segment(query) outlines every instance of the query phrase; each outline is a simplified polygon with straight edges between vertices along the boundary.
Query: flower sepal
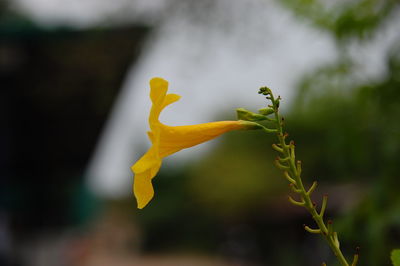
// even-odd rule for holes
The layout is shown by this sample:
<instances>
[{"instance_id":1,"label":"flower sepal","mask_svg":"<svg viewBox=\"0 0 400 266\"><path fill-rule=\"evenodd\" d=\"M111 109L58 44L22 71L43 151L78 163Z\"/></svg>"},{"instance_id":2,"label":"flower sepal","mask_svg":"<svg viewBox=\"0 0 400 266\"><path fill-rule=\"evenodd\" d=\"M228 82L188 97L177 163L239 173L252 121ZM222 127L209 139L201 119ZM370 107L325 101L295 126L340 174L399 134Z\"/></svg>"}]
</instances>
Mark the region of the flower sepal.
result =
<instances>
[{"instance_id":1,"label":"flower sepal","mask_svg":"<svg viewBox=\"0 0 400 266\"><path fill-rule=\"evenodd\" d=\"M243 126L242 130L253 130L264 129L265 127L257 123L249 121L242 120L238 120L240 124L241 125Z\"/></svg>"},{"instance_id":2,"label":"flower sepal","mask_svg":"<svg viewBox=\"0 0 400 266\"><path fill-rule=\"evenodd\" d=\"M247 110L243 108L237 108L236 111L238 120L253 121L262 121L267 120L267 117L262 114L258 114Z\"/></svg>"},{"instance_id":3,"label":"flower sepal","mask_svg":"<svg viewBox=\"0 0 400 266\"><path fill-rule=\"evenodd\" d=\"M272 108L263 108L258 110L260 114L266 116L271 114L275 112L274 111Z\"/></svg>"}]
</instances>

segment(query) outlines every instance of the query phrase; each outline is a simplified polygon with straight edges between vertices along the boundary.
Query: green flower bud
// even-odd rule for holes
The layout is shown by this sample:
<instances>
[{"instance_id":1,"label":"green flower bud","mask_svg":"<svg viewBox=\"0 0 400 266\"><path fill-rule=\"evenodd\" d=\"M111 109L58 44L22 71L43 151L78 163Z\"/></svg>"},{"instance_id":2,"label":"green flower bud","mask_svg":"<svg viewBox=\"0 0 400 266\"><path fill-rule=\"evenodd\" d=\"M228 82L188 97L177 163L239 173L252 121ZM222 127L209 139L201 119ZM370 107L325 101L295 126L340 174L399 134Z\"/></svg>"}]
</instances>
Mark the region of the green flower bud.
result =
<instances>
[{"instance_id":1,"label":"green flower bud","mask_svg":"<svg viewBox=\"0 0 400 266\"><path fill-rule=\"evenodd\" d=\"M263 108L258 110L260 114L266 116L275 112L274 111L272 108Z\"/></svg>"},{"instance_id":2,"label":"green flower bud","mask_svg":"<svg viewBox=\"0 0 400 266\"><path fill-rule=\"evenodd\" d=\"M240 108L236 109L238 120L253 121L262 121L267 119L265 116L260 114L254 113L243 108Z\"/></svg>"}]
</instances>

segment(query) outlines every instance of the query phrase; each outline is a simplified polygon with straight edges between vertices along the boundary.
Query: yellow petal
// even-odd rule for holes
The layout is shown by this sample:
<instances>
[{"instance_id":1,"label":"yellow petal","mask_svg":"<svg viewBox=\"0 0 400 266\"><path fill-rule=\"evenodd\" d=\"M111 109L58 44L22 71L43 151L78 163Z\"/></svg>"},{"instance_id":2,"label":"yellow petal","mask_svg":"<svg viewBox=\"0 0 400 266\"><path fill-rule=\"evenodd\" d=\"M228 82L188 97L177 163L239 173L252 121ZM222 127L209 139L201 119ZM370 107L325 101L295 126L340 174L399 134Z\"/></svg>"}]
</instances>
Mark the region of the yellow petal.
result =
<instances>
[{"instance_id":1,"label":"yellow petal","mask_svg":"<svg viewBox=\"0 0 400 266\"><path fill-rule=\"evenodd\" d=\"M158 154L158 147L154 145L131 167L132 171L136 174L144 172L151 169L156 169L157 172L161 165L161 160Z\"/></svg>"},{"instance_id":2,"label":"yellow petal","mask_svg":"<svg viewBox=\"0 0 400 266\"><path fill-rule=\"evenodd\" d=\"M145 172L138 174L135 175L134 180L133 190L136 198L137 200L137 205L139 209L141 209L147 205L149 201L153 198L154 194L154 191L151 180L152 179L150 171L145 171Z\"/></svg>"},{"instance_id":3,"label":"yellow petal","mask_svg":"<svg viewBox=\"0 0 400 266\"><path fill-rule=\"evenodd\" d=\"M159 120L159 116L161 112L164 108L170 104L179 100L180 96L176 94L166 94L168 95L164 95L162 99L161 98L157 100L157 103L153 103L150 113L149 119L149 123L152 130L154 130L156 126L160 123Z\"/></svg>"},{"instance_id":4,"label":"yellow petal","mask_svg":"<svg viewBox=\"0 0 400 266\"><path fill-rule=\"evenodd\" d=\"M168 82L165 80L161 78L155 77L150 80L150 97L153 103L153 104L157 104L160 101L164 98L167 92L168 88Z\"/></svg>"},{"instance_id":5,"label":"yellow petal","mask_svg":"<svg viewBox=\"0 0 400 266\"><path fill-rule=\"evenodd\" d=\"M168 105L179 100L181 96L180 96L176 94L167 94L164 99L163 103L161 107L161 111L162 110Z\"/></svg>"},{"instance_id":6,"label":"yellow petal","mask_svg":"<svg viewBox=\"0 0 400 266\"><path fill-rule=\"evenodd\" d=\"M152 146L131 168L135 175L134 180L133 190L138 204L138 208L143 208L152 198L154 194L153 185L152 187L151 179L155 177L159 170L162 162L158 154L154 154L159 150Z\"/></svg>"},{"instance_id":7,"label":"yellow petal","mask_svg":"<svg viewBox=\"0 0 400 266\"><path fill-rule=\"evenodd\" d=\"M147 134L152 144L153 142L154 144L155 139L154 134L150 131L148 131Z\"/></svg>"}]
</instances>

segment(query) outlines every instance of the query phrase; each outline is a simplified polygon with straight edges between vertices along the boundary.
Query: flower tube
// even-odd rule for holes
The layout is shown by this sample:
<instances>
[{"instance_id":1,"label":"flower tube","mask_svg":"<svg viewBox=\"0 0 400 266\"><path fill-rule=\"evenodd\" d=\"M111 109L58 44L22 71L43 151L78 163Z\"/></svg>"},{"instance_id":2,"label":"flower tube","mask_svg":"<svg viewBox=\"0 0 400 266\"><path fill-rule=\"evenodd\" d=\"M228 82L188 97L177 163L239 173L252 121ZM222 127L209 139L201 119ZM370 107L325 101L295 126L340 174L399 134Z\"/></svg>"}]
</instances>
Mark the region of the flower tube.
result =
<instances>
[{"instance_id":1,"label":"flower tube","mask_svg":"<svg viewBox=\"0 0 400 266\"><path fill-rule=\"evenodd\" d=\"M134 174L134 181L133 188L134 194L137 200L138 208L141 209L147 205L154 195L152 180L158 172L161 166L163 158L183 149L191 147L215 138L222 134L233 130L248 129L260 129L259 125L252 122L239 120L237 121L221 121L185 126L169 126L164 124L159 121L159 117L162 110L170 104L179 100L180 96L176 94L167 94L168 86L168 82L161 78L154 78L150 80L150 96L152 103L149 118L150 131L148 133L152 145L149 149L131 168Z\"/></svg>"}]
</instances>

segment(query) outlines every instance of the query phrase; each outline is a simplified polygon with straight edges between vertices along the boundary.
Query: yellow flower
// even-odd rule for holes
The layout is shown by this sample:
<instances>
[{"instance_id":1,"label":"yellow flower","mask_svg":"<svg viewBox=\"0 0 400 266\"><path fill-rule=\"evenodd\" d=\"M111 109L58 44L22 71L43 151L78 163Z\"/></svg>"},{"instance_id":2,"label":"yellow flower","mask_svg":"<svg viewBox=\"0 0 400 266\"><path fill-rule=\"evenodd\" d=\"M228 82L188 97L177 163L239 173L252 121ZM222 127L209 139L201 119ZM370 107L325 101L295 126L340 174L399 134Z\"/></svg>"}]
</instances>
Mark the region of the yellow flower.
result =
<instances>
[{"instance_id":1,"label":"yellow flower","mask_svg":"<svg viewBox=\"0 0 400 266\"><path fill-rule=\"evenodd\" d=\"M188 148L212 139L228 131L243 129L253 129L258 128L257 124L246 121L222 121L186 126L169 126L162 124L159 120L159 116L162 110L168 105L179 100L181 96L174 94L167 94L168 86L168 82L161 78L154 78L150 80L150 96L152 103L149 119L150 130L148 135L152 143L151 147L131 168L135 175L134 179L133 190L138 204L138 208L141 209L147 205L149 201L153 198L154 192L151 180L156 176L161 166L163 158L185 148Z\"/></svg>"}]
</instances>

